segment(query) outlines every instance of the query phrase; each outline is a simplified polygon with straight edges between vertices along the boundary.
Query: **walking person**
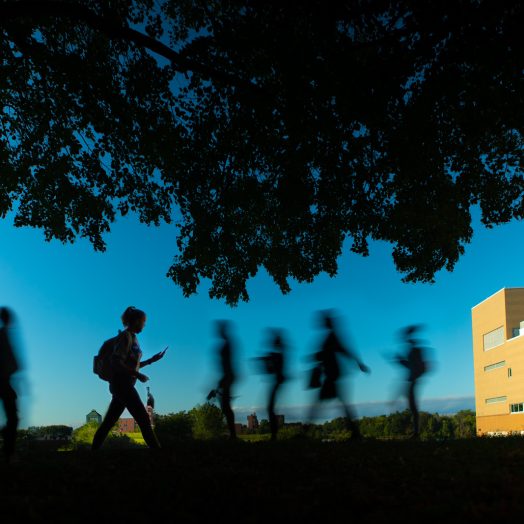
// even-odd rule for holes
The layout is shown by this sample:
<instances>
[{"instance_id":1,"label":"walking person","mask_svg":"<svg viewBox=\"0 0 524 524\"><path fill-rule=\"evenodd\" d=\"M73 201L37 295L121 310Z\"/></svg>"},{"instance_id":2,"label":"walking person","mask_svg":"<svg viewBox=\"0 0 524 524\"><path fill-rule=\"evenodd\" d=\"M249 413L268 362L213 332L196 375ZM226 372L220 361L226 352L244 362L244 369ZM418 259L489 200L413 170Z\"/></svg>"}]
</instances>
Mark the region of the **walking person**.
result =
<instances>
[{"instance_id":1,"label":"walking person","mask_svg":"<svg viewBox=\"0 0 524 524\"><path fill-rule=\"evenodd\" d=\"M2 324L0 330L0 398L3 404L6 418L6 424L2 431L3 443L3 450L5 458L8 463L12 461L14 457L17 432L19 420L17 402L17 394L11 383L11 376L20 369L19 363L16 357L14 348L9 331L12 325L13 317L11 310L4 306L0 310L0 320Z\"/></svg>"},{"instance_id":2,"label":"walking person","mask_svg":"<svg viewBox=\"0 0 524 524\"><path fill-rule=\"evenodd\" d=\"M416 391L420 378L428 371L428 364L425 359L423 349L414 337L414 333L420 329L420 326L414 325L406 327L403 331L403 337L407 347L405 355L398 354L395 358L397 363L407 369L408 373L406 380L407 384L405 392L413 420L413 430L412 439L419 439L419 412Z\"/></svg>"},{"instance_id":3,"label":"walking person","mask_svg":"<svg viewBox=\"0 0 524 524\"><path fill-rule=\"evenodd\" d=\"M335 328L335 320L331 312L326 311L321 313L320 318L321 322L327 333L325 337L320 350L315 355L315 359L317 363L312 375L312 381L309 387L319 388L319 404L331 399L338 399L342 406L347 421L348 427L351 431L351 439L361 439L361 434L352 409L350 405L346 403L339 380L341 375L339 357L344 357L351 361L355 362L361 371L366 373L370 373L370 369L351 351L344 346L340 340ZM314 415L317 407L313 406L310 416L310 420L314 420Z\"/></svg>"},{"instance_id":4,"label":"walking person","mask_svg":"<svg viewBox=\"0 0 524 524\"><path fill-rule=\"evenodd\" d=\"M96 450L101 447L110 430L116 423L126 408L138 424L142 433L145 442L150 448L159 449L160 445L152 428L150 419L145 407L135 387L136 381L147 382L148 377L140 372L142 368L159 360L164 356L165 350L146 360L141 361L142 353L137 336L144 328L146 321L146 313L134 307L128 307L122 315L122 322L125 329L118 337L111 359L111 363L113 371L112 377L109 381L109 388L112 395L112 399L107 412L93 439L92 450Z\"/></svg>"},{"instance_id":5,"label":"walking person","mask_svg":"<svg viewBox=\"0 0 524 524\"><path fill-rule=\"evenodd\" d=\"M284 373L284 355L286 346L283 340L282 330L272 330L271 346L272 351L260 358L264 364L264 372L272 376L273 384L270 390L267 406L271 435L271 440L276 440L278 431L278 421L275 410L276 401L278 392L286 379Z\"/></svg>"},{"instance_id":6,"label":"walking person","mask_svg":"<svg viewBox=\"0 0 524 524\"><path fill-rule=\"evenodd\" d=\"M211 390L207 397L207 401L217 396L219 398L221 410L225 416L231 440L236 439L236 431L233 411L231 405L231 391L236 378L233 367L233 351L232 342L229 330L229 322L224 320L216 321L217 334L222 339L218 349L219 363L219 367L222 371L222 375L218 382L216 389Z\"/></svg>"}]
</instances>

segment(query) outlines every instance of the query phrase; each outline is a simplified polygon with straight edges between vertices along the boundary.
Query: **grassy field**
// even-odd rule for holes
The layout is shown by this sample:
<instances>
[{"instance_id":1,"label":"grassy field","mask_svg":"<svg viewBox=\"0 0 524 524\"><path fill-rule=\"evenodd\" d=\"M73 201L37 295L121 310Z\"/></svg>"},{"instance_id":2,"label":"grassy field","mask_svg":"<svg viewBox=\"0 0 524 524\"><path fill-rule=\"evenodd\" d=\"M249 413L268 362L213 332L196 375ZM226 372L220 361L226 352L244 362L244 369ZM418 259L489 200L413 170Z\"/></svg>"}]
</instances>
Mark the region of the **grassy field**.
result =
<instances>
[{"instance_id":1,"label":"grassy field","mask_svg":"<svg viewBox=\"0 0 524 524\"><path fill-rule=\"evenodd\" d=\"M390 522L395 518L418 518L420 522L469 519L499 521L521 516L524 511L524 438L499 438L440 442L380 441L325 443L304 441L262 442L190 442L155 454L144 448L124 450L102 450L94 454L88 451L57 452L51 444L41 445L32 444L20 449L20 462L12 466L0 465L2 522L89 521L108 517L113 522L144 522L168 518L175 522L199 522L233 520L250 523L276 520L338 522Z\"/></svg>"},{"instance_id":2,"label":"grassy field","mask_svg":"<svg viewBox=\"0 0 524 524\"><path fill-rule=\"evenodd\" d=\"M145 445L145 442L141 432L136 432L132 433L124 433L124 435L126 435L128 437L134 442L138 444Z\"/></svg>"}]
</instances>

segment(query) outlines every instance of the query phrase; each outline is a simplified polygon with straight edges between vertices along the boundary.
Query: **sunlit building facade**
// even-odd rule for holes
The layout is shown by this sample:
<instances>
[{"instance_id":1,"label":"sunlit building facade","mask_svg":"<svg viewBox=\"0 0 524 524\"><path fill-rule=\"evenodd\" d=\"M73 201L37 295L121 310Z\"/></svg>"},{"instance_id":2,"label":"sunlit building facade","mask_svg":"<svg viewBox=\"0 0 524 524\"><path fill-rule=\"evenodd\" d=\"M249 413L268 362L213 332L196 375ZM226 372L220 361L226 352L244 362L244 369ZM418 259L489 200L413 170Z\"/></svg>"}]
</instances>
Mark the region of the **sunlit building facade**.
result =
<instances>
[{"instance_id":1,"label":"sunlit building facade","mask_svg":"<svg viewBox=\"0 0 524 524\"><path fill-rule=\"evenodd\" d=\"M472 308L472 325L477 435L491 435L517 433L524 433L524 288L503 288Z\"/></svg>"}]
</instances>

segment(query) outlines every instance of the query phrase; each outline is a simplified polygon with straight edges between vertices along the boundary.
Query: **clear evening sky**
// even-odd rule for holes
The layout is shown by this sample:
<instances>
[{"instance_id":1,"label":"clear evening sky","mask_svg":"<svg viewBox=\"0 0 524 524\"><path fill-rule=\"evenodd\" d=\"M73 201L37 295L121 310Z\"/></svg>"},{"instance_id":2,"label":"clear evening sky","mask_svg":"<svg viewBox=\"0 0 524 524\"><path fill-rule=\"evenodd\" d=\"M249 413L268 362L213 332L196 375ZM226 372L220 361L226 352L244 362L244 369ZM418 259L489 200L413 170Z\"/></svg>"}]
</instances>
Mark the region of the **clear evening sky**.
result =
<instances>
[{"instance_id":1,"label":"clear evening sky","mask_svg":"<svg viewBox=\"0 0 524 524\"><path fill-rule=\"evenodd\" d=\"M403 374L383 356L399 350L398 328L414 322L427 325L423 337L432 349L431 357L438 364L421 389L422 409L443 413L475 407L471 339L471 307L503 287L524 287L522 223L514 222L488 231L476 222L474 239L452 273L439 272L435 284L403 284L393 265L388 244L372 243L370 257L364 258L347 252L341 256L338 277L319 276L313 284L292 284L292 293L283 296L263 270L247 284L251 300L231 309L224 302L208 299L206 282L202 283L199 294L187 299L165 275L176 250L174 227L150 228L131 218L120 219L106 237L108 251L96 254L86 240L67 246L57 241L45 242L41 230L13 228L11 219L0 221L2 248L0 254L0 304L12 307L19 319L18 339L28 368L23 386L21 426L56 424L81 425L91 408L104 414L110 399L107 385L92 373L92 359L102 342L118 332L121 312L130 304L147 311L147 326L139 338L145 358L169 345L165 359L145 369L159 414L186 410L203 401L215 378L213 320L225 318L234 322L241 378L234 392L237 421L245 422L245 415L254 409L261 418L266 418L264 377L255 374L251 358L267 350L265 332L266 327L284 327L290 344L288 368L292 378L282 396L279 410L291 420L301 419L315 394L305 388L308 367L307 356L317 349L321 335L315 321L318 309L336 308L342 316L341 332L344 339L372 370L371 376L353 371L348 392L360 417L405 408L405 400L393 406L387 405ZM340 415L336 405L324 412L324 418ZM136 386L145 397L145 383Z\"/></svg>"}]
</instances>

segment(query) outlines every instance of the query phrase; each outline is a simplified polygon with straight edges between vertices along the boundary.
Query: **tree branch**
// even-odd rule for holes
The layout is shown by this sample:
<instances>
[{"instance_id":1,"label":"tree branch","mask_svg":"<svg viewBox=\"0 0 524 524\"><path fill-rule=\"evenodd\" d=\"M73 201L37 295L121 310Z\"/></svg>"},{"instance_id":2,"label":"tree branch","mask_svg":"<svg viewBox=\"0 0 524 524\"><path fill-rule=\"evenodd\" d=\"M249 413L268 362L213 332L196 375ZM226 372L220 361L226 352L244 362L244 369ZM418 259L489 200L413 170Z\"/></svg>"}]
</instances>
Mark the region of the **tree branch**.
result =
<instances>
[{"instance_id":1,"label":"tree branch","mask_svg":"<svg viewBox=\"0 0 524 524\"><path fill-rule=\"evenodd\" d=\"M18 1L5 1L0 3L0 25L4 25L11 20L18 18L29 19L39 19L51 17L63 18L84 24L102 33L111 39L119 39L131 42L140 47L145 48L169 60L174 68L181 72L194 71L221 82L248 90L259 95L264 93L259 87L252 83L225 72L217 70L199 62L186 58L163 43L126 25L121 25L113 20L109 20L95 13L79 3L66 2L55 0L20 0Z\"/></svg>"}]
</instances>

